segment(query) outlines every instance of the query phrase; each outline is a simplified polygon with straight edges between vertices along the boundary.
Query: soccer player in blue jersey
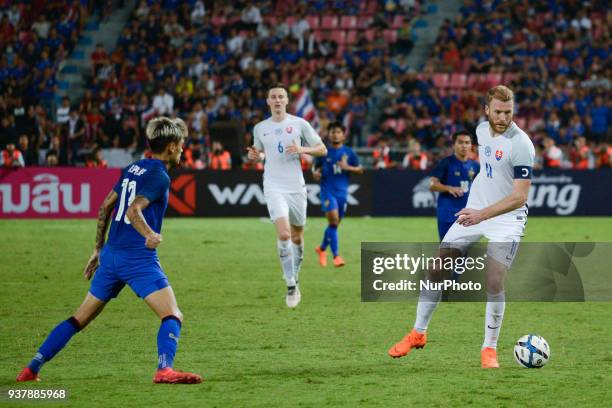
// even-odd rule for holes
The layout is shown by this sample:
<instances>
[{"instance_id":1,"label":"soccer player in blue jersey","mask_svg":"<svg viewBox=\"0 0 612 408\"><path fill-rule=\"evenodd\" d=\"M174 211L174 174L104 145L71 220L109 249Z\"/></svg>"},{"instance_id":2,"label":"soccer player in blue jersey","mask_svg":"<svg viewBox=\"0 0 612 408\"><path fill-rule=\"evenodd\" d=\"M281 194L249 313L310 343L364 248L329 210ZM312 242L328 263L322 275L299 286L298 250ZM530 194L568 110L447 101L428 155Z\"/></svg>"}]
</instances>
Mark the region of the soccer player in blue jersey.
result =
<instances>
[{"instance_id":1,"label":"soccer player in blue jersey","mask_svg":"<svg viewBox=\"0 0 612 408\"><path fill-rule=\"evenodd\" d=\"M73 315L54 328L40 347L30 364L21 371L16 381L39 381L38 374L43 364L49 361L64 348L73 335L85 328L103 309L108 301L117 296L126 284L160 317L161 323L157 338L158 350L158 369L154 377L154 383L201 383L202 377L196 374L177 371L172 369L183 318L172 289L160 265L156 250L162 241L161 229L163 217L167 207L170 181L167 169L179 163L183 144L187 134L187 128L182 120L162 117L151 120L147 125L146 132L153 158L140 160L130 165L123 170L119 181L105 199L99 210L95 248L84 270L84 277L89 280L93 277L90 289L81 305ZM109 221L111 225L106 244L104 243Z\"/></svg>"},{"instance_id":2,"label":"soccer player in blue jersey","mask_svg":"<svg viewBox=\"0 0 612 408\"><path fill-rule=\"evenodd\" d=\"M464 131L460 131L452 135L454 151L454 154L447 157L440 161L432 173L430 184L430 190L434 192L439 192L437 203L437 215L439 238L441 241L448 230L457 219L456 213L466 207L469 190L475 177L479 173L480 166L477 161L469 159L472 147L472 140L470 134Z\"/></svg>"},{"instance_id":3,"label":"soccer player in blue jersey","mask_svg":"<svg viewBox=\"0 0 612 408\"><path fill-rule=\"evenodd\" d=\"M315 162L313 173L315 180L320 180L321 188L320 196L323 210L328 220L328 226L325 231L322 243L315 249L319 256L319 262L321 266L327 266L327 247L330 246L333 256L333 262L336 267L344 266L345 262L338 252L338 235L337 228L347 209L347 201L350 173L359 174L363 173L363 169L360 165L358 157L351 149L343 144L345 139L345 127L336 121L328 125L328 135L331 145L326 156L318 158Z\"/></svg>"}]
</instances>

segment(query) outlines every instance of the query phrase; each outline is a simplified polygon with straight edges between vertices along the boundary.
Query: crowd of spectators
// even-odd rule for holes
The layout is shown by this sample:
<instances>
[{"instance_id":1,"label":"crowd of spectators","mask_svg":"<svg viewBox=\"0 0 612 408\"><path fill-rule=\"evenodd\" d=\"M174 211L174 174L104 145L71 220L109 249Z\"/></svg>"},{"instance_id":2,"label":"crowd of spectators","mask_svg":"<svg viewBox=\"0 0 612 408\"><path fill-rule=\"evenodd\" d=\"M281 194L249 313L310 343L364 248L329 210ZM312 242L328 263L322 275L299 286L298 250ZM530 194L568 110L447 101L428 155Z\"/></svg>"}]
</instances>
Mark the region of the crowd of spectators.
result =
<instances>
[{"instance_id":1,"label":"crowd of spectators","mask_svg":"<svg viewBox=\"0 0 612 408\"><path fill-rule=\"evenodd\" d=\"M16 1L0 1L0 148L8 148L2 151L2 165L36 165L41 164L68 165L68 158L65 149L66 134L65 130L66 116L55 118L57 84L56 75L63 59L77 43L86 18L98 5L91 1L67 1L20 0ZM46 151L46 157L39 157L39 151Z\"/></svg>"},{"instance_id":2,"label":"crowd of spectators","mask_svg":"<svg viewBox=\"0 0 612 408\"><path fill-rule=\"evenodd\" d=\"M487 87L504 82L515 91L515 122L530 135L537 149L537 166L585 169L612 167L612 141L610 125L612 114L610 109L612 68L610 55L612 14L605 1L584 2L547 0L529 1L483 1L467 0L455 20L445 22L422 73L407 72L390 84L397 92L391 95L381 120L382 126L367 142L379 152L394 146L403 146L410 151L415 150L415 141L425 146L431 159L449 152L450 135L457 128L473 129L483 119L484 97ZM379 167L386 167L375 157Z\"/></svg>"},{"instance_id":3,"label":"crowd of spectators","mask_svg":"<svg viewBox=\"0 0 612 408\"><path fill-rule=\"evenodd\" d=\"M217 122L233 121L242 125L245 143L251 140L253 125L267 116L265 93L268 86L279 81L288 85L291 100L307 89L318 111L322 136L329 121L342 121L349 125L348 143L369 152L374 168L402 167L426 170L449 150L450 135L459 128L472 129L482 117L482 96L490 84L489 75L507 81L517 94L517 121L535 139L543 166L586 168L592 168L609 164L609 91L609 29L612 17L601 0L585 6L541 0L534 2L467 1L455 21L446 21L424 70L417 74L404 61L412 46L412 24L424 11L424 0L246 1L229 2L193 0L140 1L118 39L116 48L107 52L99 45L90 57L92 66L82 98L57 100L55 76L59 61L76 43L85 18L97 6L106 15L113 2L19 2L4 9L0 0L0 53L0 129L3 147L9 139L23 154L25 165L45 163L39 151L51 151L51 161L63 165L106 166L99 149L122 148L141 156L145 152L144 123L156 114L184 117L191 131L183 160L184 167L225 169L229 166L260 170L261 166L247 162L240 152L225 150L212 130ZM548 160L551 141L561 153L559 160ZM465 75L458 85L449 80L448 72ZM439 79L447 74L447 84Z\"/></svg>"},{"instance_id":4,"label":"crowd of spectators","mask_svg":"<svg viewBox=\"0 0 612 408\"><path fill-rule=\"evenodd\" d=\"M278 2L268 0L227 2L179 1L156 2L143 0L138 5L118 39L116 48L109 52L98 46L91 56L92 69L84 96L78 100L61 101L57 110L48 104L35 105L33 114L41 127L52 128L66 147L68 164L83 163L83 156L79 152L112 147L124 148L139 152L144 150L143 124L155 114L177 115L186 119L190 128L190 139L187 144L185 164L190 165L189 155L203 158L204 167L208 166L213 148L210 126L218 121L239 121L246 130L245 140L249 140L253 125L266 116L265 91L271 83L284 82L297 93L306 87L320 112L323 127L332 120L340 120L350 111L354 134L360 134L367 110L367 100L374 85L391 76L391 55L410 50L409 23L418 14L419 0L391 0L290 1ZM6 98L5 105L11 109L17 102Z\"/></svg>"}]
</instances>

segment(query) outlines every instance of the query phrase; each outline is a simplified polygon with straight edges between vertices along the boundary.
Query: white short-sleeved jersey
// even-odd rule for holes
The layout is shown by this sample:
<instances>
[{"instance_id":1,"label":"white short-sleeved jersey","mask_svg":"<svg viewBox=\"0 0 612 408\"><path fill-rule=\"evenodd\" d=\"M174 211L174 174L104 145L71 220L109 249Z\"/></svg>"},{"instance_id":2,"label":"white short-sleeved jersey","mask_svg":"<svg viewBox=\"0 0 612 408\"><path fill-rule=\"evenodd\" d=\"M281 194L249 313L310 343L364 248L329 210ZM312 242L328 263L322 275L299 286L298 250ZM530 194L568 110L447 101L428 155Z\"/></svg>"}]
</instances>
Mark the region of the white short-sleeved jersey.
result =
<instances>
[{"instance_id":1,"label":"white short-sleeved jersey","mask_svg":"<svg viewBox=\"0 0 612 408\"><path fill-rule=\"evenodd\" d=\"M265 153L264 178L264 192L270 192L275 191L288 193L305 191L305 184L299 155L286 153L286 148L294 142L298 145L307 146L314 146L322 142L321 138L307 121L299 117L288 114L282 122L276 122L269 118L258 123L254 129L254 146Z\"/></svg>"},{"instance_id":2,"label":"white short-sleeved jersey","mask_svg":"<svg viewBox=\"0 0 612 408\"><path fill-rule=\"evenodd\" d=\"M476 132L481 170L474 180L468 199L466 208L481 209L489 206L509 195L513 189L513 180L516 178L531 179L531 175L535 157L535 148L528 135L513 122L503 134L492 137L489 121L484 121L477 126ZM507 214L513 216L526 214L526 205Z\"/></svg>"}]
</instances>

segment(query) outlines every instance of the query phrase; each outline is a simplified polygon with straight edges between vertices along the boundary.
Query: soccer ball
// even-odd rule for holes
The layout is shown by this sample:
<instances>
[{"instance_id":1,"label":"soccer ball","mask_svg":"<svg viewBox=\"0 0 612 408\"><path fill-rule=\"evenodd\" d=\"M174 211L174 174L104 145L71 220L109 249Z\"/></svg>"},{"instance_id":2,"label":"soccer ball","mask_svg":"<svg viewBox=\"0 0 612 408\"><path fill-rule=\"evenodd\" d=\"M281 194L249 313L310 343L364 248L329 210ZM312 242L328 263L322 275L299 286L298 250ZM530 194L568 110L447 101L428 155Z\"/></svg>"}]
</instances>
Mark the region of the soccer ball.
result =
<instances>
[{"instance_id":1,"label":"soccer ball","mask_svg":"<svg viewBox=\"0 0 612 408\"><path fill-rule=\"evenodd\" d=\"M517 341L514 347L514 356L518 364L527 368L541 368L547 363L550 357L550 349L547 341L542 337L534 334L530 334L522 337Z\"/></svg>"}]
</instances>

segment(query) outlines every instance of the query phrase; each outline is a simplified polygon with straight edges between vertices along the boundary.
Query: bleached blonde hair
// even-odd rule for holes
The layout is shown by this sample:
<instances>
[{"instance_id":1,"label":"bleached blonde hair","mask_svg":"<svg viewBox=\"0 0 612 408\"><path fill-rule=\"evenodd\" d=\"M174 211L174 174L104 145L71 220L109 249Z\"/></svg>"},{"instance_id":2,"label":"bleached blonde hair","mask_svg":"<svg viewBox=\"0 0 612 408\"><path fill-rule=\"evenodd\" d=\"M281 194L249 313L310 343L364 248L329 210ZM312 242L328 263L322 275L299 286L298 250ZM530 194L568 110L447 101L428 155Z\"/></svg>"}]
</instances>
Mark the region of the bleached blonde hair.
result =
<instances>
[{"instance_id":1,"label":"bleached blonde hair","mask_svg":"<svg viewBox=\"0 0 612 408\"><path fill-rule=\"evenodd\" d=\"M166 117L158 117L148 121L146 128L146 134L151 150L155 153L159 153L163 152L168 144L173 143L182 143L186 135L186 124L181 119L181 123L176 122L176 120Z\"/></svg>"}]
</instances>

